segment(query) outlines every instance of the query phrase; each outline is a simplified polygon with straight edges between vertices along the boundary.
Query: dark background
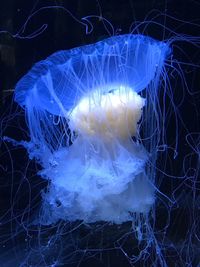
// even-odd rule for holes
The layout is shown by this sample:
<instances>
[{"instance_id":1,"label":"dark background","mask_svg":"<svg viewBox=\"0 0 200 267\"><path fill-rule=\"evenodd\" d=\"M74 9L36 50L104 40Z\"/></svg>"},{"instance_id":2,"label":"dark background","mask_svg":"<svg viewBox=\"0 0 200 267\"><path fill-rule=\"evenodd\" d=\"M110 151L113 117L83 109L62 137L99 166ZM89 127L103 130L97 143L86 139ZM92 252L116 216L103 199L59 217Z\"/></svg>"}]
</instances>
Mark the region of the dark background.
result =
<instances>
[{"instance_id":1,"label":"dark background","mask_svg":"<svg viewBox=\"0 0 200 267\"><path fill-rule=\"evenodd\" d=\"M13 93L16 82L29 70L34 63L45 58L57 50L68 49L82 45L92 43L105 38L112 32L116 34L130 33L131 24L137 25L137 21L147 23L140 25L135 33L143 33L159 40L168 39L174 36L173 32L195 36L200 36L200 1L144 0L103 0L98 2L94 0L53 1L11 0L3 0L0 4L0 46L0 81L1 137L8 136L18 140L28 140L27 130L23 112L13 101ZM94 226L80 226L77 231L72 231L80 222L69 225L61 222L57 225L49 227L43 227L29 226L35 212L40 205L40 190L46 187L46 183L35 173L41 168L33 161L29 161L25 150L21 147L15 147L12 143L1 141L0 169L2 173L0 177L0 266L8 267L23 266L60 266L60 262L65 262L65 266L107 266L131 266L131 261L123 254L123 250L130 256L139 253L138 244L134 239L131 232L131 225L127 223L121 226L116 226L100 224ZM197 180L198 176L199 127L199 111L200 98L199 89L200 83L199 74L200 54L198 46L183 42L173 45L173 57L179 61L188 63L181 65L188 86L183 90L182 78L171 75L172 81L171 85L174 89L173 102L179 106L180 115L184 123L180 123L178 157L174 161L172 152L164 156L171 158L166 161L166 173L185 177L187 179L174 179L171 183L165 176L161 185L161 191L168 195L173 195L177 205L169 208L171 216L168 223L166 209L161 207L157 215L157 238L165 251L168 266L186 266L187 259L192 266L198 266L199 262L200 247L193 235L198 234L199 215L198 211L200 200ZM167 143L173 146L175 135L173 128L175 124L173 114L167 124ZM81 18L90 15L96 15L100 18L91 18L93 29L90 34L86 34L85 28L80 22ZM140 260L132 266L153 266L154 255L147 261ZM112 23L112 28L102 22L101 15ZM31 35L43 26L47 25L46 29L39 34ZM162 166L162 157L158 161L158 165ZM158 230L162 231L163 240ZM164 231L163 225L168 225ZM154 248L150 248L153 255ZM86 253L85 249L92 252ZM157 262L155 266L161 266Z\"/></svg>"}]
</instances>

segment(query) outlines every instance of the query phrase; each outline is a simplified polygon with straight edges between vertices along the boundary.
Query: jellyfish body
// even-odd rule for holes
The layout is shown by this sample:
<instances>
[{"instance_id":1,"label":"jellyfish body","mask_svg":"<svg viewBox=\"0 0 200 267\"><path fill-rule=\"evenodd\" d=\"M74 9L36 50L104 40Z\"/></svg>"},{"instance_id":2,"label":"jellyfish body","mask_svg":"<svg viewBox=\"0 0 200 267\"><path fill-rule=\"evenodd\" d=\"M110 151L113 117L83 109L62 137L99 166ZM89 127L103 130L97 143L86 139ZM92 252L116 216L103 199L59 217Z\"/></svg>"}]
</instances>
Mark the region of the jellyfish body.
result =
<instances>
[{"instance_id":1,"label":"jellyfish body","mask_svg":"<svg viewBox=\"0 0 200 267\"><path fill-rule=\"evenodd\" d=\"M39 161L43 168L40 174L43 178L49 180L49 186L47 191L42 193L43 201L41 216L42 223L50 224L60 219L72 221L77 220L83 220L87 222L108 221L119 223L131 220L133 213L148 213L155 201L152 171L148 171L146 167L150 151L142 143L137 140L139 133L139 127L142 123L141 119L146 113L142 111L149 105L148 101L154 97L158 89L164 68L165 59L171 53L168 44L140 35L127 34L129 35L114 36L100 42L66 51L61 51L36 64L17 84L15 92L15 100L25 109L30 133L30 141L27 147L31 158L34 157ZM137 93L147 90L149 96L146 100ZM145 129L150 137L154 130L152 126Z\"/></svg>"}]
</instances>

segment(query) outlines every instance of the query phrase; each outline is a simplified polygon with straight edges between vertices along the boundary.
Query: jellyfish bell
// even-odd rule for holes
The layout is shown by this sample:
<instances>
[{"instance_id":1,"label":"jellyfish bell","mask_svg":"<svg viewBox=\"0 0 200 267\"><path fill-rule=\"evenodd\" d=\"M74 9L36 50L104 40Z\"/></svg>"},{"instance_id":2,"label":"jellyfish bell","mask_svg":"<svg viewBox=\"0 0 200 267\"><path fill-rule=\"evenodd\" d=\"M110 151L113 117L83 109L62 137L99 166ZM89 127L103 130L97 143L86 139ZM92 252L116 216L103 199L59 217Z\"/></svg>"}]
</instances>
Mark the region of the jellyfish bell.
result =
<instances>
[{"instance_id":1,"label":"jellyfish bell","mask_svg":"<svg viewBox=\"0 0 200 267\"><path fill-rule=\"evenodd\" d=\"M152 174L145 169L150 154L143 144L137 140L139 133L139 127L144 108L150 104L138 93L146 89L149 95L154 95L158 89L166 58L170 53L170 49L167 43L157 41L146 36L129 34L110 37L97 43L59 52L38 63L18 82L15 92L15 100L25 109L30 133L30 141L27 147L31 157L35 157L40 163L43 169L39 174L50 181L47 191L42 193L43 201L40 223L50 224L60 219L69 221L82 220L87 222L106 221L118 223L132 220L132 214L148 214L155 200L155 190ZM152 127L147 127L145 131L152 131ZM137 139L133 141L132 136Z\"/></svg>"},{"instance_id":2,"label":"jellyfish bell","mask_svg":"<svg viewBox=\"0 0 200 267\"><path fill-rule=\"evenodd\" d=\"M37 106L44 110L48 111L52 114L58 115L62 115L63 109L68 110L73 107L80 98L96 88L100 88L103 94L110 87L106 85L122 85L131 88L136 92L139 92L147 87L152 79L154 79L156 74L162 69L166 57L170 52L170 48L166 43L157 41L149 37L141 35L128 34L124 35L114 36L94 44L83 46L66 51L57 52L46 59L34 65L32 69L20 80L16 86L15 93L15 100L22 106L27 106L26 102L28 99L37 98Z\"/></svg>"}]
</instances>

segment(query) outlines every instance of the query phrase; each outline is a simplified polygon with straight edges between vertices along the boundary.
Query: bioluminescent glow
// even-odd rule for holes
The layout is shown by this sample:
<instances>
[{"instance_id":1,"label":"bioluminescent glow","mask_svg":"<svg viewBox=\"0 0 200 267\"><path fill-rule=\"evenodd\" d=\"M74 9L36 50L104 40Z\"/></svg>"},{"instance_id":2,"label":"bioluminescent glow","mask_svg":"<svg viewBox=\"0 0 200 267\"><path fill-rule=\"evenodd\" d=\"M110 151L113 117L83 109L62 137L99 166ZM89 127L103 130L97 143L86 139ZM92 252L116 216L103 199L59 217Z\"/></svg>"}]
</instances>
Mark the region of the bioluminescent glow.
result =
<instances>
[{"instance_id":1,"label":"bioluminescent glow","mask_svg":"<svg viewBox=\"0 0 200 267\"><path fill-rule=\"evenodd\" d=\"M119 223L136 220L138 214L142 214L147 217L155 201L156 186L154 182L155 178L155 169L147 167L149 161L156 161L157 154L154 150L159 139L158 114L154 101L165 72L165 61L171 51L168 44L142 35L127 34L127 35L114 36L99 42L65 51L58 52L38 63L18 82L15 92L15 100L25 109L30 133L30 141L27 146L31 158L35 157L44 169L39 173L43 178L49 180L48 191L42 193L43 199L42 210L40 214L40 224L50 224L61 219L68 221L83 220L88 223L100 221ZM147 147L140 140L140 127L144 128L144 137L149 139ZM146 98L141 96L142 90L146 90ZM150 156L153 151L154 157Z\"/></svg>"},{"instance_id":2,"label":"bioluminescent glow","mask_svg":"<svg viewBox=\"0 0 200 267\"><path fill-rule=\"evenodd\" d=\"M176 4L171 1L165 1L156 5L158 10L154 10L154 4L149 4L149 11L141 9L141 3L108 1L76 1L71 5L73 12L68 9L71 4L67 2L61 6L43 6L42 1L37 1L23 26L12 33L7 31L0 32L8 38L14 38L13 50L16 54L16 69L13 74L22 75L26 66L48 56L34 65L21 79L17 78L13 81L15 102L6 113L2 120L3 146L5 150L6 160L0 166L6 174L1 184L3 202L3 214L0 218L2 229L0 241L0 265L8 267L19 266L67 266L71 267L120 266L126 267L133 266L199 266L199 179L199 113L198 108L199 94L197 80L199 37L199 27L196 23L186 22L172 17ZM200 5L190 1L195 7ZM91 44L79 46L84 43ZM53 51L57 52L49 56Z\"/></svg>"}]
</instances>

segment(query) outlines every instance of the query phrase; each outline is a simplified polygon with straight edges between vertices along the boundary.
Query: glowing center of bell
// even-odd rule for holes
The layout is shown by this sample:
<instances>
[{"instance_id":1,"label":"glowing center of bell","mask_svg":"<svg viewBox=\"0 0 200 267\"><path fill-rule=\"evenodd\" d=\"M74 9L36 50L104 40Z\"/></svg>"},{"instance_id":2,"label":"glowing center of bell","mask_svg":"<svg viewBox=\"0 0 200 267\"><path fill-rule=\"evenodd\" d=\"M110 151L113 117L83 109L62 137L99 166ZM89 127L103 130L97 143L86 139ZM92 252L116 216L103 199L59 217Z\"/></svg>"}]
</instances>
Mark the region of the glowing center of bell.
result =
<instances>
[{"instance_id":1,"label":"glowing center of bell","mask_svg":"<svg viewBox=\"0 0 200 267\"><path fill-rule=\"evenodd\" d=\"M79 103L74 107L70 113L70 128L82 134L93 135L99 135L102 137L112 137L125 138L129 136L136 135L137 129L137 124L140 119L143 107L145 103L145 99L143 98L130 88L121 85L115 86L108 86L103 89L102 88L98 88L90 93L90 94L82 98Z\"/></svg>"}]
</instances>

